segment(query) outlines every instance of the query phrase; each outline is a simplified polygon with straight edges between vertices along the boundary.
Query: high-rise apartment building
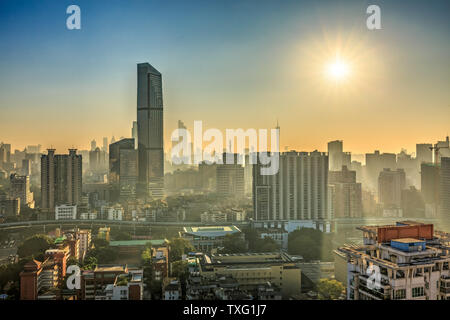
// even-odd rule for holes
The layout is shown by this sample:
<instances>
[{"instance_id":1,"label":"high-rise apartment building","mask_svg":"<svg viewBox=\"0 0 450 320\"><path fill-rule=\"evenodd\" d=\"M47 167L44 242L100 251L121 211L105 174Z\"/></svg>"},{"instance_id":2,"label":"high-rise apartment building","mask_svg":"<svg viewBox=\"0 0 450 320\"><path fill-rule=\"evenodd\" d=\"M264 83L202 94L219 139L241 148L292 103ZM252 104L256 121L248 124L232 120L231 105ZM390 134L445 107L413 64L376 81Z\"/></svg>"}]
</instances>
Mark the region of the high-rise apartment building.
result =
<instances>
[{"instance_id":1,"label":"high-rise apartment building","mask_svg":"<svg viewBox=\"0 0 450 320\"><path fill-rule=\"evenodd\" d=\"M137 112L138 134L138 155L139 175L138 179L139 187L139 192L145 197L156 198L162 198L164 195L164 161L163 138L163 109L162 78L161 73L148 63L140 63L137 67Z\"/></svg>"},{"instance_id":2,"label":"high-rise apartment building","mask_svg":"<svg viewBox=\"0 0 450 320\"><path fill-rule=\"evenodd\" d=\"M441 157L440 180L440 193L441 209L440 207L441 213L441 220L447 223L450 219L450 157Z\"/></svg>"},{"instance_id":3,"label":"high-rise apartment building","mask_svg":"<svg viewBox=\"0 0 450 320\"><path fill-rule=\"evenodd\" d=\"M396 154L392 153L380 153L377 149L373 154L368 153L365 155L367 176L367 188L372 191L377 191L377 185L378 177L381 171L386 168L394 170L397 168L396 159Z\"/></svg>"},{"instance_id":4,"label":"high-rise apartment building","mask_svg":"<svg viewBox=\"0 0 450 320\"><path fill-rule=\"evenodd\" d=\"M41 155L41 208L47 211L53 212L56 205L62 204L75 205L80 204L82 189L82 156L77 154L77 149L69 149L69 155L56 155L54 149L48 149L48 155Z\"/></svg>"},{"instance_id":5,"label":"high-rise apartment building","mask_svg":"<svg viewBox=\"0 0 450 320\"><path fill-rule=\"evenodd\" d=\"M406 186L406 180L405 173L403 169L397 169L395 172L389 169L385 169L380 172L378 180L378 187L379 203L383 204L384 208L401 208L401 195Z\"/></svg>"},{"instance_id":6,"label":"high-rise apartment building","mask_svg":"<svg viewBox=\"0 0 450 320\"><path fill-rule=\"evenodd\" d=\"M356 229L363 231L363 245L358 246L354 245L342 247L335 251L335 269L343 271L336 275L336 279L343 282L347 289L347 299L352 300L450 300L450 273L449 269L450 259L448 247L448 241L450 234L434 230L434 225L402 220L395 225L377 226L364 226Z\"/></svg>"},{"instance_id":7,"label":"high-rise apartment building","mask_svg":"<svg viewBox=\"0 0 450 320\"><path fill-rule=\"evenodd\" d=\"M332 141L328 143L329 168L330 171L337 171L341 170L342 166L345 166L350 167L351 161L351 154L347 152L343 152L343 141L341 140L335 140L337 141Z\"/></svg>"},{"instance_id":8,"label":"high-rise apartment building","mask_svg":"<svg viewBox=\"0 0 450 320\"><path fill-rule=\"evenodd\" d=\"M33 194L30 190L30 176L20 176L16 174L12 174L10 177L10 181L11 189L10 193L11 199L20 198L20 206L25 207L34 208L35 203Z\"/></svg>"},{"instance_id":9,"label":"high-rise apartment building","mask_svg":"<svg viewBox=\"0 0 450 320\"><path fill-rule=\"evenodd\" d=\"M234 159L233 164L229 163L226 163L226 159L227 155L223 153L223 164L216 164L216 190L219 195L223 196L239 198L243 198L245 195L244 167L240 164L237 163L238 157L237 153L232 155Z\"/></svg>"},{"instance_id":10,"label":"high-rise apartment building","mask_svg":"<svg viewBox=\"0 0 450 320\"><path fill-rule=\"evenodd\" d=\"M431 158L433 157L431 147L432 149L432 144L423 143L421 144L416 144L416 158L417 164L420 168L420 166L422 162L431 163L433 159Z\"/></svg>"},{"instance_id":11,"label":"high-rise apartment building","mask_svg":"<svg viewBox=\"0 0 450 320\"><path fill-rule=\"evenodd\" d=\"M306 152L289 151L280 155L278 173L274 175L261 175L260 169L263 167L259 162L253 166L253 198L254 220L272 220L276 221L289 220L312 220L317 221L329 219L328 202L328 156L324 153L316 151L310 153Z\"/></svg>"},{"instance_id":12,"label":"high-rise apartment building","mask_svg":"<svg viewBox=\"0 0 450 320\"><path fill-rule=\"evenodd\" d=\"M332 202L333 214L335 218L345 218L362 217L362 194L361 183L356 183L356 171L349 171L346 166L343 166L341 171L329 171L328 180L329 184L333 186L332 193L333 191L333 200Z\"/></svg>"}]
</instances>

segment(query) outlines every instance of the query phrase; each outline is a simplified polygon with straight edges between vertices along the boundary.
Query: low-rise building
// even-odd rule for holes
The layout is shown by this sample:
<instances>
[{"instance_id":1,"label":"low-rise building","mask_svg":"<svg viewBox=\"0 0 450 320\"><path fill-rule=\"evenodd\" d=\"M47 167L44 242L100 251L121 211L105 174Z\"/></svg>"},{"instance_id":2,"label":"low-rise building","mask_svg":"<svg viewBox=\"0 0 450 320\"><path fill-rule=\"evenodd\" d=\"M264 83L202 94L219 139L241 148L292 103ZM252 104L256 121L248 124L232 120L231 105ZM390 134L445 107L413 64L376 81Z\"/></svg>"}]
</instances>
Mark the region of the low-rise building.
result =
<instances>
[{"instance_id":1,"label":"low-rise building","mask_svg":"<svg viewBox=\"0 0 450 320\"><path fill-rule=\"evenodd\" d=\"M258 287L268 282L280 288L282 294L284 298L300 293L301 289L301 270L297 263L287 254L283 252L274 252L270 253L256 253L204 255L200 263L200 275L205 278L212 279L222 276L230 276L237 281L242 289L255 291Z\"/></svg>"},{"instance_id":2,"label":"low-rise building","mask_svg":"<svg viewBox=\"0 0 450 320\"><path fill-rule=\"evenodd\" d=\"M184 227L179 236L188 241L198 250L204 252L210 252L214 248L222 246L225 236L235 234L237 233L242 234L240 229L235 226L205 226L201 227Z\"/></svg>"},{"instance_id":3,"label":"low-rise building","mask_svg":"<svg viewBox=\"0 0 450 320\"><path fill-rule=\"evenodd\" d=\"M141 269L128 268L127 266L113 265L111 266L99 266L94 270L86 270L82 271L81 282L81 296L83 300L143 300L143 270Z\"/></svg>"},{"instance_id":4,"label":"low-rise building","mask_svg":"<svg viewBox=\"0 0 450 320\"><path fill-rule=\"evenodd\" d=\"M61 205L55 206L55 220L76 220L77 218L77 206L75 205L68 205L64 204L66 205Z\"/></svg>"},{"instance_id":5,"label":"low-rise building","mask_svg":"<svg viewBox=\"0 0 450 320\"><path fill-rule=\"evenodd\" d=\"M180 281L179 281L175 278L165 278L163 282L162 289L162 299L165 300L181 300L182 294L181 286Z\"/></svg>"}]
</instances>

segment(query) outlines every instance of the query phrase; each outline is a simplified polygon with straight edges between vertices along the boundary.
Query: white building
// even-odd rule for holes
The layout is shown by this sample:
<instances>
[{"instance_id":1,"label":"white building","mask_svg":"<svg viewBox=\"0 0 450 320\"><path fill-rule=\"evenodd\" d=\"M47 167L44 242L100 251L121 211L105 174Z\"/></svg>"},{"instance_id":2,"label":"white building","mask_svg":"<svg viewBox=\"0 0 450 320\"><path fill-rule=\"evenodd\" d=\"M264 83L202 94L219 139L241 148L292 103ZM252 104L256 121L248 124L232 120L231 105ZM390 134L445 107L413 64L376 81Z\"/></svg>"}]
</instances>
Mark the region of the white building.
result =
<instances>
[{"instance_id":1,"label":"white building","mask_svg":"<svg viewBox=\"0 0 450 320\"><path fill-rule=\"evenodd\" d=\"M76 220L77 216L77 206L75 205L58 205L60 206L55 206L55 220Z\"/></svg>"},{"instance_id":2,"label":"white building","mask_svg":"<svg viewBox=\"0 0 450 320\"><path fill-rule=\"evenodd\" d=\"M96 220L97 218L97 212L85 212L80 214L80 219L83 220Z\"/></svg>"},{"instance_id":3,"label":"white building","mask_svg":"<svg viewBox=\"0 0 450 320\"><path fill-rule=\"evenodd\" d=\"M181 290L181 286L179 281L174 279L166 278L163 288L163 300L181 300L182 293Z\"/></svg>"},{"instance_id":4,"label":"white building","mask_svg":"<svg viewBox=\"0 0 450 320\"><path fill-rule=\"evenodd\" d=\"M336 250L336 254L342 257L347 265L346 283L347 291L347 299L354 300L450 300L450 273L449 269L450 257L450 234L433 230L433 225L406 221L393 226L368 226L357 228L364 232L364 246L345 246Z\"/></svg>"}]
</instances>

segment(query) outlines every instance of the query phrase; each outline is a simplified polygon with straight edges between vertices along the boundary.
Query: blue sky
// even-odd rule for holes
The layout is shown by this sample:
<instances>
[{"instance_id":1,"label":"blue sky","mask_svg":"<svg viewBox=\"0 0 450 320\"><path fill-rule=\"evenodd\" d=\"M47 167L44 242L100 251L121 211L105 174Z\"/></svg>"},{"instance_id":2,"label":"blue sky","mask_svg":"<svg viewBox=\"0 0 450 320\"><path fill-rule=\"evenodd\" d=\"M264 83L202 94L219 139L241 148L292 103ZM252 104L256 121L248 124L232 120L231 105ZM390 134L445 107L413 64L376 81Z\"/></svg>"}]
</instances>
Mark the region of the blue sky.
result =
<instances>
[{"instance_id":1,"label":"blue sky","mask_svg":"<svg viewBox=\"0 0 450 320\"><path fill-rule=\"evenodd\" d=\"M346 146L358 152L370 151L375 148L398 152L402 146L411 150L416 142L433 141L448 133L450 62L450 44L449 1L210 1L183 1L91 0L87 1L43 0L1 0L0 5L0 139L13 144L13 148L22 148L29 144L54 145L62 151L67 147L87 148L91 138L130 136L131 122L136 117L136 62L149 62L163 74L166 136L166 145L177 120L181 119L191 128L193 120L204 120L205 127L232 128L269 128L279 119L282 127L282 144L299 149L323 149L328 140L344 139ZM365 47L359 51L361 69L373 75L351 82L337 93L315 78L314 66L326 62L325 44L340 38L350 52ZM383 30L367 31L365 10L369 4L380 4ZM81 7L82 30L66 30L66 8L73 3Z\"/></svg>"}]
</instances>

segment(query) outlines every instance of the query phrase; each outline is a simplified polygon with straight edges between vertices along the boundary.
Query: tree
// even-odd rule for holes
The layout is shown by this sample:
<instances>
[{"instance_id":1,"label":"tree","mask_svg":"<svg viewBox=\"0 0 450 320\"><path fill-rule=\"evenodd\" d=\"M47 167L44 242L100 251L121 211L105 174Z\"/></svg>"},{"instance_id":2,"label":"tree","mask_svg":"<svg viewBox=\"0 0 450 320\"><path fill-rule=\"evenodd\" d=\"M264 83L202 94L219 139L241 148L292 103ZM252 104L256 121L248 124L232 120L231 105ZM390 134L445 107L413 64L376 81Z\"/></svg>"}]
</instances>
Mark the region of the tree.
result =
<instances>
[{"instance_id":1,"label":"tree","mask_svg":"<svg viewBox=\"0 0 450 320\"><path fill-rule=\"evenodd\" d=\"M109 242L106 240L101 238L97 238L92 241L95 248L98 248L109 247Z\"/></svg>"},{"instance_id":2,"label":"tree","mask_svg":"<svg viewBox=\"0 0 450 320\"><path fill-rule=\"evenodd\" d=\"M247 248L246 242L241 238L240 234L236 233L234 234L230 234L226 235L223 241L223 249L219 251L222 253L242 253L248 251Z\"/></svg>"},{"instance_id":3,"label":"tree","mask_svg":"<svg viewBox=\"0 0 450 320\"><path fill-rule=\"evenodd\" d=\"M107 264L112 263L117 259L118 253L116 249L115 248L105 247L99 247L101 248L96 248L89 251L88 252L86 258L95 258L99 264Z\"/></svg>"},{"instance_id":4,"label":"tree","mask_svg":"<svg viewBox=\"0 0 450 320\"><path fill-rule=\"evenodd\" d=\"M183 254L188 254L186 253L191 252L195 249L194 248L190 242L182 238L172 238L170 242L170 261L174 261L181 260Z\"/></svg>"},{"instance_id":5,"label":"tree","mask_svg":"<svg viewBox=\"0 0 450 320\"><path fill-rule=\"evenodd\" d=\"M273 239L269 237L265 237L264 239L257 239L257 241L255 243L254 251L257 252L273 252L281 250L277 242Z\"/></svg>"},{"instance_id":6,"label":"tree","mask_svg":"<svg viewBox=\"0 0 450 320\"><path fill-rule=\"evenodd\" d=\"M324 279L320 279L317 285L317 287L319 299L324 300L335 300L339 298L344 292L345 288L343 284L340 282L336 280Z\"/></svg>"},{"instance_id":7,"label":"tree","mask_svg":"<svg viewBox=\"0 0 450 320\"><path fill-rule=\"evenodd\" d=\"M26 239L18 248L17 254L21 257L26 257L33 256L35 257L43 255L47 249L51 248L53 243L52 239L45 235L41 234L37 234Z\"/></svg>"},{"instance_id":8,"label":"tree","mask_svg":"<svg viewBox=\"0 0 450 320\"><path fill-rule=\"evenodd\" d=\"M147 248L143 250L141 254L141 258L142 264L146 266L150 266L152 263L152 249L151 247L147 247Z\"/></svg>"},{"instance_id":9,"label":"tree","mask_svg":"<svg viewBox=\"0 0 450 320\"><path fill-rule=\"evenodd\" d=\"M186 260L179 260L181 261L176 261L172 263L172 276L177 278L181 280L180 281L184 282L188 277L189 276L188 263Z\"/></svg>"},{"instance_id":10,"label":"tree","mask_svg":"<svg viewBox=\"0 0 450 320\"><path fill-rule=\"evenodd\" d=\"M95 256L85 257L83 264L83 269L86 270L94 270L96 268L97 264L97 258L93 257Z\"/></svg>"},{"instance_id":11,"label":"tree","mask_svg":"<svg viewBox=\"0 0 450 320\"><path fill-rule=\"evenodd\" d=\"M111 237L116 241L122 241L131 240L131 236L128 232L122 231L118 230L120 231L112 231L111 233Z\"/></svg>"},{"instance_id":12,"label":"tree","mask_svg":"<svg viewBox=\"0 0 450 320\"><path fill-rule=\"evenodd\" d=\"M333 251L332 240L332 235L326 234L318 230L310 228L303 228L289 233L288 250L289 254L299 255L303 256L304 260L308 261L312 260L331 261L333 260L332 251Z\"/></svg>"}]
</instances>

